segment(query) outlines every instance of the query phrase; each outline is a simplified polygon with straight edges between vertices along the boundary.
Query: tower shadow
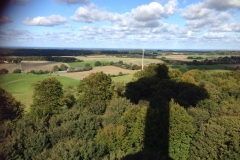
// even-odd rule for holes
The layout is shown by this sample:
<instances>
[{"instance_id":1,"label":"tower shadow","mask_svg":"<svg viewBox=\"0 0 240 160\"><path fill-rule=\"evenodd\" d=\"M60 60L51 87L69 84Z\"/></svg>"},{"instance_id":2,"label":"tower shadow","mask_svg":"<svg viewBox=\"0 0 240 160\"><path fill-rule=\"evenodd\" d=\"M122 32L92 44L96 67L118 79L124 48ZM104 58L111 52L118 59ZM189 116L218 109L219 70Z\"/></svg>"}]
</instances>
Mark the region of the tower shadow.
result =
<instances>
[{"instance_id":1,"label":"tower shadow","mask_svg":"<svg viewBox=\"0 0 240 160\"><path fill-rule=\"evenodd\" d=\"M135 154L128 155L121 159L126 160L130 160L134 159L141 160L159 160L157 159L165 160L169 160L173 159L171 156L169 143L170 135L170 102L172 98L174 101L185 108L192 106L196 106L197 102L201 100L205 99L209 97L207 91L203 88L190 83L180 82L176 82L171 80L167 77L162 79L154 77L148 78L142 78L134 82L127 83L125 96L133 103L137 104L141 101L145 101L149 106L146 115L144 135L144 145L141 151Z\"/></svg>"}]
</instances>

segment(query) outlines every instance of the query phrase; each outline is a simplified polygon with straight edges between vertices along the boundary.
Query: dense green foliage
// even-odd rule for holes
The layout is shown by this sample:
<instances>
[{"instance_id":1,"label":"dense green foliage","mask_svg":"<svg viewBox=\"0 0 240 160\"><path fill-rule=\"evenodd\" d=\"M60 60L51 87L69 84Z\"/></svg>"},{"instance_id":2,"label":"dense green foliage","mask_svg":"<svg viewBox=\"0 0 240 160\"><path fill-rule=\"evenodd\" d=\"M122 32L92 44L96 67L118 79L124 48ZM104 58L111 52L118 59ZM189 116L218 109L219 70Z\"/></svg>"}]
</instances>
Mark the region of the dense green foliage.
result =
<instances>
[{"instance_id":1,"label":"dense green foliage","mask_svg":"<svg viewBox=\"0 0 240 160\"><path fill-rule=\"evenodd\" d=\"M12 72L15 73L21 73L22 72L21 69L16 69Z\"/></svg>"},{"instance_id":2,"label":"dense green foliage","mask_svg":"<svg viewBox=\"0 0 240 160\"><path fill-rule=\"evenodd\" d=\"M62 89L61 83L55 78L45 79L33 85L34 90L33 101L30 112L23 117L19 116L8 118L1 123L0 151L2 159L125 159L187 159L191 160L200 159L240 159L240 153L240 105L240 71L226 72L210 72L197 70L189 71L183 74L177 70L169 70L165 64L151 64L135 74L133 81L125 85L121 83L112 83L110 76L101 72L92 74L80 81L76 90L72 86ZM9 102L15 101L10 98Z\"/></svg>"},{"instance_id":3,"label":"dense green foliage","mask_svg":"<svg viewBox=\"0 0 240 160\"><path fill-rule=\"evenodd\" d=\"M111 77L109 76L108 76L102 72L97 72L99 73L93 73L91 74L87 77L82 80L78 86L77 91L79 95L79 97L78 101L85 105L88 105L92 103L95 103L95 101L103 101L110 100L112 95L111 81Z\"/></svg>"},{"instance_id":4,"label":"dense green foliage","mask_svg":"<svg viewBox=\"0 0 240 160\"><path fill-rule=\"evenodd\" d=\"M9 71L7 69L3 68L1 69L0 70L0 74L7 74Z\"/></svg>"},{"instance_id":5,"label":"dense green foliage","mask_svg":"<svg viewBox=\"0 0 240 160\"><path fill-rule=\"evenodd\" d=\"M61 108L62 104L62 99L63 95L62 84L55 78L49 78L40 82L33 84L34 89L33 98L33 103L31 107L31 111L33 115L39 117L37 118L42 118L48 115L52 115L53 114L58 113Z\"/></svg>"},{"instance_id":6,"label":"dense green foliage","mask_svg":"<svg viewBox=\"0 0 240 160\"><path fill-rule=\"evenodd\" d=\"M23 113L23 107L21 103L15 100L15 98L9 93L4 90L5 89L0 88L0 119L0 123L1 123L6 120L12 120L21 118Z\"/></svg>"}]
</instances>

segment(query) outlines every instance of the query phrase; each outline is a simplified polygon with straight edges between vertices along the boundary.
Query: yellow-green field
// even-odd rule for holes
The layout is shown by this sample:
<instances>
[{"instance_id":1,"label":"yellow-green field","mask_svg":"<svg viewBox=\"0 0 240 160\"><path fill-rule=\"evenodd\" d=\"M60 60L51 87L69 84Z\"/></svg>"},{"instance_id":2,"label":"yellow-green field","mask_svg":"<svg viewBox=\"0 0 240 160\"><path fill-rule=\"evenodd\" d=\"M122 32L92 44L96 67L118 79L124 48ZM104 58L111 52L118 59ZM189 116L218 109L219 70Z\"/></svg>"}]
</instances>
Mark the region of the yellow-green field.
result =
<instances>
[{"instance_id":1,"label":"yellow-green field","mask_svg":"<svg viewBox=\"0 0 240 160\"><path fill-rule=\"evenodd\" d=\"M134 64L141 65L142 63L142 59L140 58L133 58L121 57L109 56L103 55L100 55L96 56L79 56L75 58L85 61L84 62L90 61L88 62L97 61L103 61L112 62L110 61L116 62L123 61L125 63L130 64ZM163 63L162 61L158 59L154 59L144 58L144 64L146 65L152 63Z\"/></svg>"},{"instance_id":2,"label":"yellow-green field","mask_svg":"<svg viewBox=\"0 0 240 160\"><path fill-rule=\"evenodd\" d=\"M123 69L118 67L112 66L104 66L100 67L95 67L91 70L89 71L79 72L63 73L58 75L61 76L67 77L78 80L81 80L89 75L89 74L97 72L103 72L108 75L108 74L113 75L118 75L120 71L121 72L124 74L133 74L138 71L136 70L131 70Z\"/></svg>"}]
</instances>

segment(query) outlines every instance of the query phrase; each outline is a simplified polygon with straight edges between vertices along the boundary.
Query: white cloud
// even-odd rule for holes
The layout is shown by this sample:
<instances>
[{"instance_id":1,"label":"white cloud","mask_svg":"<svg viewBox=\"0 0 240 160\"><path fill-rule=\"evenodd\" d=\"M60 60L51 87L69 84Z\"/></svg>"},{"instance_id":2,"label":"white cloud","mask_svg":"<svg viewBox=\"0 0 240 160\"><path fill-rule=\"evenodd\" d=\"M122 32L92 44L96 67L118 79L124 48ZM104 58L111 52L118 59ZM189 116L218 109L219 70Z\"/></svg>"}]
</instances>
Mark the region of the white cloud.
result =
<instances>
[{"instance_id":1,"label":"white cloud","mask_svg":"<svg viewBox=\"0 0 240 160\"><path fill-rule=\"evenodd\" d=\"M240 32L240 23L234 23L230 24L230 26L231 27L233 31L238 32Z\"/></svg>"},{"instance_id":2,"label":"white cloud","mask_svg":"<svg viewBox=\"0 0 240 160\"><path fill-rule=\"evenodd\" d=\"M53 0L56 2L63 2L69 4L84 4L89 3L89 0Z\"/></svg>"},{"instance_id":3,"label":"white cloud","mask_svg":"<svg viewBox=\"0 0 240 160\"><path fill-rule=\"evenodd\" d=\"M121 19L121 15L120 14L108 12L100 9L96 6L93 4L91 4L87 6L80 7L76 10L74 15L72 16L71 17L72 20L79 22L84 22L91 23L97 21L111 21L111 22L120 20Z\"/></svg>"},{"instance_id":4,"label":"white cloud","mask_svg":"<svg viewBox=\"0 0 240 160\"><path fill-rule=\"evenodd\" d=\"M175 0L170 0L166 5L162 6L161 4L157 2L153 2L147 5L143 5L139 6L136 8L132 9L131 13L133 18L138 21L145 21L158 20L162 18L162 17L166 17L170 15L175 13L176 8L177 4L177 1Z\"/></svg>"},{"instance_id":5,"label":"white cloud","mask_svg":"<svg viewBox=\"0 0 240 160\"><path fill-rule=\"evenodd\" d=\"M78 8L73 16L71 16L71 19L78 22L82 22L91 23L99 21L105 21L113 23L123 27L125 26L140 27L150 27L150 28L159 26L161 22L161 17L166 17L170 15L175 13L177 2L176 0L170 0L168 3L163 6L159 3L157 2L153 2L147 5L143 5L133 9L129 12L128 12L121 14L109 12L100 8L99 9L96 5L92 4L86 6L82 6Z\"/></svg>"},{"instance_id":6,"label":"white cloud","mask_svg":"<svg viewBox=\"0 0 240 160\"><path fill-rule=\"evenodd\" d=\"M4 42L5 41L24 41L28 40L33 39L32 35L29 31L25 30L18 30L13 29L3 32L2 30L0 33L0 41Z\"/></svg>"},{"instance_id":7,"label":"white cloud","mask_svg":"<svg viewBox=\"0 0 240 160\"><path fill-rule=\"evenodd\" d=\"M224 33L212 32L211 32L204 34L203 38L204 37L206 39L222 39L226 38L226 34Z\"/></svg>"},{"instance_id":8,"label":"white cloud","mask_svg":"<svg viewBox=\"0 0 240 160\"><path fill-rule=\"evenodd\" d=\"M153 2L148 5L143 5L136 8L131 11L133 18L138 21L146 21L159 19L161 18L163 13L164 13L164 9L162 5L157 2Z\"/></svg>"},{"instance_id":9,"label":"white cloud","mask_svg":"<svg viewBox=\"0 0 240 160\"><path fill-rule=\"evenodd\" d=\"M176 6L178 5L178 1L176 0L169 0L169 2L165 5L164 6L164 14L167 15L171 15L175 13L176 11Z\"/></svg>"},{"instance_id":10,"label":"white cloud","mask_svg":"<svg viewBox=\"0 0 240 160\"><path fill-rule=\"evenodd\" d=\"M10 23L12 22L11 18L7 16L0 16L0 26L5 24Z\"/></svg>"},{"instance_id":11,"label":"white cloud","mask_svg":"<svg viewBox=\"0 0 240 160\"><path fill-rule=\"evenodd\" d=\"M41 17L39 16L35 18L34 17L31 21L29 18L26 18L23 22L23 24L33 26L53 26L60 25L66 22L67 20L66 18L59 15L53 15L46 17Z\"/></svg>"},{"instance_id":12,"label":"white cloud","mask_svg":"<svg viewBox=\"0 0 240 160\"><path fill-rule=\"evenodd\" d=\"M229 9L233 8L238 9L240 10L240 0L206 0L205 4L208 8L212 8L220 11Z\"/></svg>"},{"instance_id":13,"label":"white cloud","mask_svg":"<svg viewBox=\"0 0 240 160\"><path fill-rule=\"evenodd\" d=\"M183 11L181 15L183 18L190 19L197 19L204 18L209 15L209 14L213 12L213 10L209 9L204 7L204 3L196 3L198 4L193 4L186 7Z\"/></svg>"},{"instance_id":14,"label":"white cloud","mask_svg":"<svg viewBox=\"0 0 240 160\"><path fill-rule=\"evenodd\" d=\"M198 3L187 6L186 8L181 10L181 16L186 19L185 25L196 31L205 30L203 29L209 30L213 30L220 26L222 26L230 22L231 21L233 21L232 14L231 12L227 11L223 12L223 11L220 12L206 6L206 2L202 2L204 3Z\"/></svg>"},{"instance_id":15,"label":"white cloud","mask_svg":"<svg viewBox=\"0 0 240 160\"><path fill-rule=\"evenodd\" d=\"M214 13L206 17L201 19L187 20L185 24L189 27L196 30L208 29L205 27L209 27L207 28L211 29L211 27L215 27L220 26L227 22L231 19L230 15L229 15L226 13L221 13L217 15L217 14Z\"/></svg>"},{"instance_id":16,"label":"white cloud","mask_svg":"<svg viewBox=\"0 0 240 160\"><path fill-rule=\"evenodd\" d=\"M232 23L230 23L221 25L214 27L211 28L210 31L219 32L240 32L240 23L234 22Z\"/></svg>"}]
</instances>

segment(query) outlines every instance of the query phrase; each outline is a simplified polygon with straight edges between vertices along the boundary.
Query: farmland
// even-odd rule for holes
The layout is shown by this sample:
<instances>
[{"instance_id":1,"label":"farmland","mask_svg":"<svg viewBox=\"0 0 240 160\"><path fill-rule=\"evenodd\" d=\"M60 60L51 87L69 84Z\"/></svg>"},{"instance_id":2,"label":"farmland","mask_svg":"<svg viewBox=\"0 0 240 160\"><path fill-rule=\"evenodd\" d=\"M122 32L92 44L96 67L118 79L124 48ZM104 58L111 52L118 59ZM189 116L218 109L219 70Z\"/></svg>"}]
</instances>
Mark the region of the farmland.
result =
<instances>
[{"instance_id":1,"label":"farmland","mask_svg":"<svg viewBox=\"0 0 240 160\"><path fill-rule=\"evenodd\" d=\"M5 68L11 73L16 69L22 69L23 73L21 74L9 74L0 76L0 86L7 91L13 94L16 99L20 101L28 107L31 103L31 98L33 93L33 89L31 88L31 84L49 77L56 77L62 83L64 87L68 85L76 86L79 82L81 80L89 75L89 74L97 72L104 72L105 74L113 76L112 80L116 82L120 82L122 81L126 83L132 80L133 74L138 70L130 70L108 65L106 66L95 67L94 65L96 61L100 61L102 63L106 63L123 61L123 63L128 64L135 64L140 66L142 62L142 58L132 58L112 56L102 55L97 55L93 56L79 56L75 57L83 62L73 62L67 63L44 61L22 61L21 64L7 63L0 63L0 69ZM73 67L80 66L84 67L87 62L93 67L91 71L77 72L68 73L50 74L37 75L29 74L24 74L32 70L47 70L51 71L54 65L59 65L64 64L69 67ZM179 69L184 72L188 70L196 69L216 71L227 71L225 67L234 67L238 66L237 64L231 65L173 65L167 65L171 69ZM191 55L180 55L163 55L168 59L180 60L184 61L188 60L187 57ZM158 59L154 59L144 58L144 64L147 65L151 63L162 63L164 62ZM194 58L201 55L192 55ZM209 56L203 55L201 57L207 57ZM122 76L118 76L121 72Z\"/></svg>"},{"instance_id":2,"label":"farmland","mask_svg":"<svg viewBox=\"0 0 240 160\"><path fill-rule=\"evenodd\" d=\"M80 56L76 57L76 58L87 62L88 61L104 61L111 62L111 61L115 62L122 61L127 64L132 64L130 63L134 64L141 65L142 61L142 59L140 58L135 58L119 57L103 55L98 55L96 56L86 56L88 57ZM162 61L158 59L153 59L145 58L144 60L144 64L157 63L161 63Z\"/></svg>"},{"instance_id":3,"label":"farmland","mask_svg":"<svg viewBox=\"0 0 240 160\"><path fill-rule=\"evenodd\" d=\"M167 59L168 60L186 61L193 61L191 60L199 58L203 59L207 58L211 59L212 58L217 58L223 56L221 55L217 55L219 54L214 55L208 54L210 55L202 54L187 54L189 55L183 54L173 54L169 55L165 55L157 56L156 58L162 59L163 58ZM232 55L224 55L224 57L229 57ZM188 58L191 57L191 59Z\"/></svg>"},{"instance_id":4,"label":"farmland","mask_svg":"<svg viewBox=\"0 0 240 160\"><path fill-rule=\"evenodd\" d=\"M136 71L134 70L128 70L120 68L113 66L104 66L102 67L96 67L89 71L83 72L79 72L58 74L45 74L41 75L27 74L21 73L23 74L12 74L0 75L0 87L1 87L12 94L15 98L21 102L27 107L25 109L27 112L29 107L32 102L33 89L31 86L31 84L44 79L51 77L55 77L63 84L63 88L69 85L75 86L80 82L78 81L88 76L89 74L102 71L107 74L114 75L118 75L120 71L121 72L126 75L111 78L116 82L120 81L129 82ZM32 63L28 62L30 63L25 63L27 67L27 69L31 70L30 66L34 67L36 69L42 69L45 63L34 62ZM52 63L48 64L48 62L44 69L51 69L53 64L54 65L59 64L57 63ZM15 66L15 64L5 64L5 67L12 66L16 67ZM38 65L34 65L34 63L36 64Z\"/></svg>"},{"instance_id":5,"label":"farmland","mask_svg":"<svg viewBox=\"0 0 240 160\"><path fill-rule=\"evenodd\" d=\"M57 62L45 61L22 61L21 64L7 63L1 63L0 66L0 70L1 68L5 68L10 71L8 72L11 73L16 69L21 69L22 66L22 68L23 72L29 72L31 70L47 70L51 71L54 65L59 65L64 64L68 66L70 66L66 63Z\"/></svg>"},{"instance_id":6,"label":"farmland","mask_svg":"<svg viewBox=\"0 0 240 160\"><path fill-rule=\"evenodd\" d=\"M27 107L26 109L27 111L29 106L32 102L32 99L33 89L31 86L31 84L35 83L44 79L51 77L56 77L63 85L63 87L70 85L76 86L79 82L79 81L66 77L62 77L54 75L47 74L42 75L24 74L7 74L5 75L0 75L0 87L1 87L12 94L13 94L14 97L21 102Z\"/></svg>"},{"instance_id":7,"label":"farmland","mask_svg":"<svg viewBox=\"0 0 240 160\"><path fill-rule=\"evenodd\" d=\"M121 72L124 74L132 74L138 71L134 70L128 70L113 66L103 66L101 67L94 67L92 70L83 72L75 72L69 73L59 74L59 76L64 76L78 80L80 80L88 76L89 74L97 72L101 72L101 71L105 73L106 74L114 75L118 75L120 71Z\"/></svg>"},{"instance_id":8,"label":"farmland","mask_svg":"<svg viewBox=\"0 0 240 160\"><path fill-rule=\"evenodd\" d=\"M61 152L61 145L68 144L67 149L73 153L76 147L76 152L86 153L86 147L94 150L94 154L90 151L89 156L97 154L95 159L104 159L105 153L101 153L101 148L106 148L110 154L117 154L121 151L121 147L114 152L106 146L116 146L121 145L125 148L130 147L130 151L132 145L123 146L130 143L139 146L139 151L145 147L144 139L150 143L145 146L156 144L153 148L160 148L167 153L168 147L164 144L169 144L170 149L179 148L176 144L188 144L185 154L194 155L195 145L191 145L192 141L200 146L205 142L211 141L215 142L214 136L208 137L198 137L207 133L221 133L217 136L233 141L240 135L236 132L231 135L222 135L222 129L212 132L211 128L229 128L226 133L233 130L239 126L239 71L228 71L238 69L239 64L236 58L224 58L211 64L206 64L197 59L190 59L185 55L180 55L163 60L146 58L144 61L145 67L141 73L136 75L134 81L130 81L141 66L141 58L130 58L113 56L97 55L98 56L78 57L73 62L63 63L67 65L62 70L62 62L34 61L11 62L0 65L10 71L9 75L2 71L0 77L0 87L4 89L24 105L25 115L17 123L13 122L16 128L9 128L9 133L14 139L14 144L9 146L4 144L8 137L3 137L0 147L9 149L6 155L11 155L15 146L24 145L24 152L30 151L29 157L33 159L46 159L57 151ZM54 73L50 72L35 72L26 73L32 70L44 70L53 71L55 65L61 66ZM41 146L45 145L36 152L31 151L32 146ZM18 68L22 69L22 73L10 73ZM219 121L224 122L222 126L211 124ZM87 63L91 65L90 70L86 71L85 68ZM67 67L75 68L70 72L66 72ZM94 66L97 61L101 62L102 66ZM20 149L16 147L17 153L23 155ZM159 139L159 134L170 131L165 134ZM183 134L190 135L187 141ZM213 127L203 129L206 124ZM44 141L47 134L50 141ZM206 148L210 144L206 143L202 148ZM126 68L135 65L139 68ZM112 143L112 139L117 139L116 143ZM163 63L164 60L165 64L149 64L152 63ZM84 70L76 70L78 66ZM136 137L146 137L138 139L135 142ZM166 142L157 143L164 139ZM222 147L226 142L221 142ZM216 62L228 62L226 64ZM177 68L181 71L173 71ZM32 85L38 81L38 85ZM123 83L112 83L114 82L125 82ZM130 130L124 128L129 126ZM217 146L214 143L211 147ZM230 149L233 145L229 143L230 147ZM230 159L240 159L235 157ZM17 134L12 136L11 133ZM229 118L229 122L225 123Z\"/></svg>"}]
</instances>

